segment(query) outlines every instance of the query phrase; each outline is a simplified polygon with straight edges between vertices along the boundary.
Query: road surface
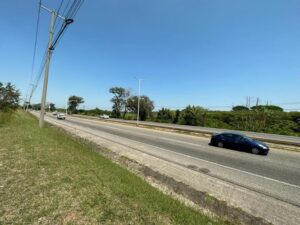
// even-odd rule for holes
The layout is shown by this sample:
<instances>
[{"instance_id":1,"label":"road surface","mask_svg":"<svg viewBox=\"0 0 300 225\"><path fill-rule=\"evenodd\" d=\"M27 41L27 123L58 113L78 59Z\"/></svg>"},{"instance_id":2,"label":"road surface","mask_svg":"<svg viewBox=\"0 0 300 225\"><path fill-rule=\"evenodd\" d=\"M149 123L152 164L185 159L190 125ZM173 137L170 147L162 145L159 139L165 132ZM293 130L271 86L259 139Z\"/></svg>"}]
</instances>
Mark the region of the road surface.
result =
<instances>
[{"instance_id":1,"label":"road surface","mask_svg":"<svg viewBox=\"0 0 300 225\"><path fill-rule=\"evenodd\" d=\"M121 137L166 150L185 155L198 159L213 163L222 168L231 168L242 173L247 173L255 175L267 180L273 180L275 183L290 187L296 191L299 195L293 196L289 199L285 200L300 206L300 153L285 151L271 149L268 156L253 155L253 154L226 149L222 149L208 145L208 139L206 138L194 137L147 129L104 122L72 117L68 117L64 123L71 125L77 125L90 128L97 131L101 131L116 136ZM266 191L268 192L272 190L272 186L268 186ZM284 191L282 194L282 198L285 199Z\"/></svg>"},{"instance_id":2,"label":"road surface","mask_svg":"<svg viewBox=\"0 0 300 225\"><path fill-rule=\"evenodd\" d=\"M211 134L225 132L237 132L242 133L252 138L264 141L267 141L277 143L290 144L298 146L300 146L300 137L284 135L272 134L262 133L256 132L242 131L223 129L217 128L213 128L197 126L180 125L174 124L163 123L155 122L143 121L139 121L139 124L146 126L152 126L157 127L174 129L193 132L197 132ZM136 121L129 120L115 119L112 118L107 121L118 122L133 124L136 124ZM92 117L95 118L97 117Z\"/></svg>"}]
</instances>

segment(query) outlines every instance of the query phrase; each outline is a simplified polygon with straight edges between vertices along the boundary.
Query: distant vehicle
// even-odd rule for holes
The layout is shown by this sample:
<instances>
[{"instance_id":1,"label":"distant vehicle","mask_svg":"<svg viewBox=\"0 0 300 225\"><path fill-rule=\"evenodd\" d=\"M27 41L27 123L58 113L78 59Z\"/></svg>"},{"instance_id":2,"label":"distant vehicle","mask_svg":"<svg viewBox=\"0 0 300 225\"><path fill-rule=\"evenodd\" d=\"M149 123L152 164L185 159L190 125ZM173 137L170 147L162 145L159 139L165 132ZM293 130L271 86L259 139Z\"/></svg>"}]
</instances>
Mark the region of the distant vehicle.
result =
<instances>
[{"instance_id":1,"label":"distant vehicle","mask_svg":"<svg viewBox=\"0 0 300 225\"><path fill-rule=\"evenodd\" d=\"M109 119L110 118L109 115L103 114L104 115L100 115L99 118L102 119Z\"/></svg>"},{"instance_id":2,"label":"distant vehicle","mask_svg":"<svg viewBox=\"0 0 300 225\"><path fill-rule=\"evenodd\" d=\"M60 119L65 120L65 118L66 118L64 113L57 113L57 119Z\"/></svg>"},{"instance_id":3,"label":"distant vehicle","mask_svg":"<svg viewBox=\"0 0 300 225\"><path fill-rule=\"evenodd\" d=\"M51 114L55 116L56 116L58 112L56 111L55 111Z\"/></svg>"},{"instance_id":4,"label":"distant vehicle","mask_svg":"<svg viewBox=\"0 0 300 225\"><path fill-rule=\"evenodd\" d=\"M242 134L234 133L219 133L221 134L216 134L212 136L210 143L211 145L220 147L221 148L225 148L234 149L242 151L250 152L254 154L256 154L267 155L269 151L269 148L265 143L254 140Z\"/></svg>"}]
</instances>

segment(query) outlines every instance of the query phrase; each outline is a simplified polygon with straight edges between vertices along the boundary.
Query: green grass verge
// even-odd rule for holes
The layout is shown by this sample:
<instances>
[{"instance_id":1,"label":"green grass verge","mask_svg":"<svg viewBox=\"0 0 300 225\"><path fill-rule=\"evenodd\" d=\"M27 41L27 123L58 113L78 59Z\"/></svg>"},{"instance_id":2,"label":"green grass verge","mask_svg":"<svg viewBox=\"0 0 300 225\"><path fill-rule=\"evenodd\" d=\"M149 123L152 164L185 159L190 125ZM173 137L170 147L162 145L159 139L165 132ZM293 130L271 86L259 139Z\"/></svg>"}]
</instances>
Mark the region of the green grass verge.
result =
<instances>
[{"instance_id":1,"label":"green grass verge","mask_svg":"<svg viewBox=\"0 0 300 225\"><path fill-rule=\"evenodd\" d=\"M76 141L59 131L50 127L39 129L36 119L23 112L17 112L12 117L10 121L0 126L0 224L189 224L220 224L221 222L213 220L193 209L188 207L155 189L140 178L95 152L89 145Z\"/></svg>"},{"instance_id":2,"label":"green grass verge","mask_svg":"<svg viewBox=\"0 0 300 225\"><path fill-rule=\"evenodd\" d=\"M3 125L9 123L13 114L13 112L11 111L6 112L0 111L0 127L3 126L5 126Z\"/></svg>"}]
</instances>

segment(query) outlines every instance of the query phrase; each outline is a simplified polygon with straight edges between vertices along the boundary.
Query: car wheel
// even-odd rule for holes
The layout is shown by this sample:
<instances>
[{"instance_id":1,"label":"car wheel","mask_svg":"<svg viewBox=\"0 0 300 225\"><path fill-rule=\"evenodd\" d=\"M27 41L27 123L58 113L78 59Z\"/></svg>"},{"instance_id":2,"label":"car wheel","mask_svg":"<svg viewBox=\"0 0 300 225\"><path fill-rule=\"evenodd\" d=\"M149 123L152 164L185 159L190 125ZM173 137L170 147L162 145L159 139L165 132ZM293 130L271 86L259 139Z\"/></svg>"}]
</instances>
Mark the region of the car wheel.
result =
<instances>
[{"instance_id":1,"label":"car wheel","mask_svg":"<svg viewBox=\"0 0 300 225\"><path fill-rule=\"evenodd\" d=\"M218 147L223 148L224 146L225 145L221 142L218 142L217 145Z\"/></svg>"},{"instance_id":2,"label":"car wheel","mask_svg":"<svg viewBox=\"0 0 300 225\"><path fill-rule=\"evenodd\" d=\"M259 150L256 148L252 148L251 152L254 154L259 154Z\"/></svg>"}]
</instances>

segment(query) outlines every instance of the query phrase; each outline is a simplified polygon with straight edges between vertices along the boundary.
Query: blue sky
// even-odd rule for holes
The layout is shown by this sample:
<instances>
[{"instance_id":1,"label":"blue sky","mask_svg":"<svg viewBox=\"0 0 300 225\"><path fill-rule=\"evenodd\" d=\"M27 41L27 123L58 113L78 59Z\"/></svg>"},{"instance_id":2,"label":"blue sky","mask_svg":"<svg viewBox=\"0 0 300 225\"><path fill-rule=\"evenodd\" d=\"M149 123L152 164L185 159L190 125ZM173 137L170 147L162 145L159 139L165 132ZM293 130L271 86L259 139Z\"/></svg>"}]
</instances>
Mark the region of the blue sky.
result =
<instances>
[{"instance_id":1,"label":"blue sky","mask_svg":"<svg viewBox=\"0 0 300 225\"><path fill-rule=\"evenodd\" d=\"M162 0L143 1L139 0L85 0L84 4L76 16L75 21L68 29L54 52L51 63L47 100L61 107L65 105L66 97L74 94L85 98L84 108L96 107L107 108L111 107L109 87L120 86L132 89L133 94L137 93L137 81L134 77L143 78L142 93L153 99L157 107L183 107L189 104L199 105L213 109L229 109L224 106L245 104L247 96L251 96L253 104L258 96L262 103L299 103L299 104L282 104L283 108L292 109L297 107L300 111L300 0ZM0 25L1 29L0 56L0 81L5 82L11 81L19 88L25 97L30 80L37 11L37 0L9 0L0 2ZM50 15L42 9L39 31L34 78L38 70L47 43ZM41 80L33 98L33 102L40 102L42 84ZM43 4L57 9L60 0L43 0Z\"/></svg>"}]
</instances>

